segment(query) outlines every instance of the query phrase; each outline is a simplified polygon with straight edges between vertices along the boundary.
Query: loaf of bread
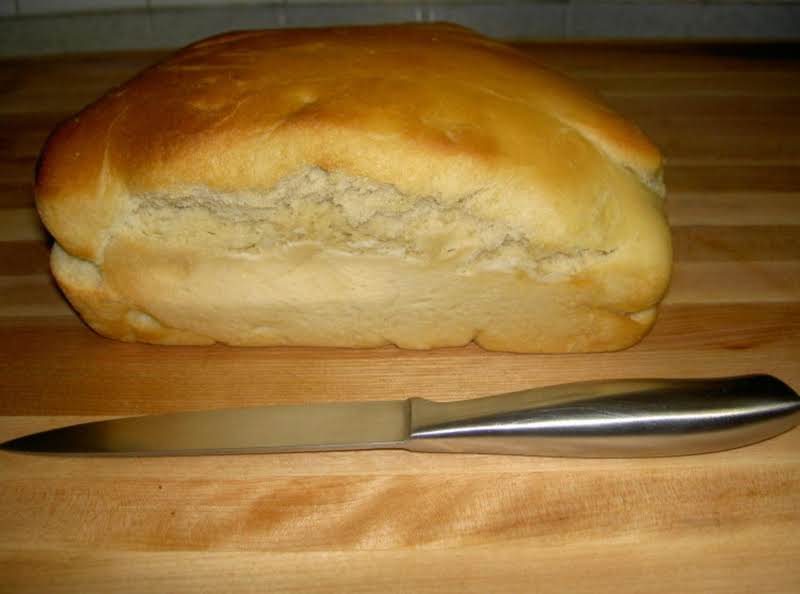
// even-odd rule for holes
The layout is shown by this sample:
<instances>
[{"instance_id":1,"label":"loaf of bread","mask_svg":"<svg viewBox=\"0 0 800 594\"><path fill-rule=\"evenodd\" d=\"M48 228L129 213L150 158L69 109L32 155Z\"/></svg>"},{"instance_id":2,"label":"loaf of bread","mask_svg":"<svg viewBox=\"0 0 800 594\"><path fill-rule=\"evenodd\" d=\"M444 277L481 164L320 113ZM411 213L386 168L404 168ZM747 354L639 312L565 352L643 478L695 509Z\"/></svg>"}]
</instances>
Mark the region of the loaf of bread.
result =
<instances>
[{"instance_id":1,"label":"loaf of bread","mask_svg":"<svg viewBox=\"0 0 800 594\"><path fill-rule=\"evenodd\" d=\"M369 347L389 344L416 349L463 345L473 341L487 349L524 352L584 352L622 349L638 341L652 324L670 276L670 236L664 213L660 153L638 129L571 81L536 64L528 55L453 24L412 25L234 32L198 42L141 73L61 125L48 139L37 170L36 199L41 217L55 239L51 260L54 276L77 312L101 335L123 340L165 344L291 345Z\"/></svg>"}]
</instances>

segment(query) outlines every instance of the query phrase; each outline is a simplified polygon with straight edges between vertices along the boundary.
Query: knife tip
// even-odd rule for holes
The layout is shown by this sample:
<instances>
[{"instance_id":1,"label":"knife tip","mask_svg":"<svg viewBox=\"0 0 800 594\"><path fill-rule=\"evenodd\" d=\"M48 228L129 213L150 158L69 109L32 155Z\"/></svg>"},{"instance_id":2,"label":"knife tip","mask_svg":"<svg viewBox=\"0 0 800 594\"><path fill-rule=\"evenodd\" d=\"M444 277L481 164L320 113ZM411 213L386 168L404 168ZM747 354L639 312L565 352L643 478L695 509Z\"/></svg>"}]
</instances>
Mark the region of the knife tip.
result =
<instances>
[{"instance_id":1,"label":"knife tip","mask_svg":"<svg viewBox=\"0 0 800 594\"><path fill-rule=\"evenodd\" d=\"M0 450L4 451L13 452L22 452L27 451L22 442L22 438L16 438L0 443Z\"/></svg>"},{"instance_id":2,"label":"knife tip","mask_svg":"<svg viewBox=\"0 0 800 594\"><path fill-rule=\"evenodd\" d=\"M0 443L0 451L24 454L41 454L54 453L54 450L44 441L39 438L39 434L32 434L16 438Z\"/></svg>"}]
</instances>

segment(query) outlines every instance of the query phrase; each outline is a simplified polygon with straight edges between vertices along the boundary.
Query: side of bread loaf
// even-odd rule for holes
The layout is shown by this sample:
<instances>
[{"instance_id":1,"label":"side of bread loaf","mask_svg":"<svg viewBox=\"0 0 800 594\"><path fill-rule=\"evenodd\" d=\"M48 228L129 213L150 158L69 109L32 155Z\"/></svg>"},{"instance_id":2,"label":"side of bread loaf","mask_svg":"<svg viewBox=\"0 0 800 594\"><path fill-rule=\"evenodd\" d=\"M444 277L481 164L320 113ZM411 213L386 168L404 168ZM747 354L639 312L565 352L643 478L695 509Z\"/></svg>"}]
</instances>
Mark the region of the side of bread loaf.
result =
<instances>
[{"instance_id":1,"label":"side of bread loaf","mask_svg":"<svg viewBox=\"0 0 800 594\"><path fill-rule=\"evenodd\" d=\"M532 352L615 350L631 345L649 329L669 278L671 250L662 202L659 153L637 129L567 80L534 64L526 55L450 24L231 33L198 43L146 71L63 124L49 139L40 161L36 194L40 214L57 241L52 254L52 270L73 305L96 331L113 338L171 344L309 345L363 347L391 344L414 349L461 345L474 340L488 349Z\"/></svg>"}]
</instances>

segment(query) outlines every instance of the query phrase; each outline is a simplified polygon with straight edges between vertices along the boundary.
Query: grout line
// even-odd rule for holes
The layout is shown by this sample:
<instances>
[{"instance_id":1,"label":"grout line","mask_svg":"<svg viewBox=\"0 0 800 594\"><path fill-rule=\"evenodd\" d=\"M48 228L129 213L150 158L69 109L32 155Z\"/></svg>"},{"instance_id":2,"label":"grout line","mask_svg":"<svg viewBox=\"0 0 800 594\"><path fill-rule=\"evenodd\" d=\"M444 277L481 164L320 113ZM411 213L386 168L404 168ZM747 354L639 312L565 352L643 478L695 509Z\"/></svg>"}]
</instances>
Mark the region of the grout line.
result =
<instances>
[{"instance_id":1,"label":"grout line","mask_svg":"<svg viewBox=\"0 0 800 594\"><path fill-rule=\"evenodd\" d=\"M563 38L571 38L573 29L573 20L574 0L568 0L565 4L564 11L563 34Z\"/></svg>"},{"instance_id":2,"label":"grout line","mask_svg":"<svg viewBox=\"0 0 800 594\"><path fill-rule=\"evenodd\" d=\"M281 0L277 8L277 24L279 28L284 28L287 26L288 18L288 0Z\"/></svg>"}]
</instances>

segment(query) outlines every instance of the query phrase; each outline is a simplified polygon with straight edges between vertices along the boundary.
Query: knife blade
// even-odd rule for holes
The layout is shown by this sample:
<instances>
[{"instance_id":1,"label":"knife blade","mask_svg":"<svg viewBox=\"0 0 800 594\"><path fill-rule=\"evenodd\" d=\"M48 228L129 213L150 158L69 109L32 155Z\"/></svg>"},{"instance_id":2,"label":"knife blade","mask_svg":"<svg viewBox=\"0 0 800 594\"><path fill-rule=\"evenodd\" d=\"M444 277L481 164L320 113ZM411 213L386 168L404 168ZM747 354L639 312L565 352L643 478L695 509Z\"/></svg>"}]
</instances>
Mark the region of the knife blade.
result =
<instances>
[{"instance_id":1,"label":"knife blade","mask_svg":"<svg viewBox=\"0 0 800 594\"><path fill-rule=\"evenodd\" d=\"M769 374L703 379L641 379L607 380L558 385L456 402L437 402L421 398L392 401L281 405L162 414L83 423L24 436L0 444L1 449L13 452L47 454L145 456L229 454L374 449L403 449L415 451L586 457L646 457L696 454L740 447L773 437L800 423L800 397L791 387Z\"/></svg>"}]
</instances>

